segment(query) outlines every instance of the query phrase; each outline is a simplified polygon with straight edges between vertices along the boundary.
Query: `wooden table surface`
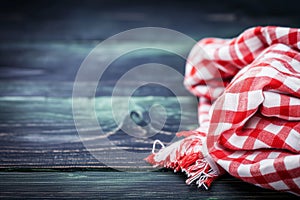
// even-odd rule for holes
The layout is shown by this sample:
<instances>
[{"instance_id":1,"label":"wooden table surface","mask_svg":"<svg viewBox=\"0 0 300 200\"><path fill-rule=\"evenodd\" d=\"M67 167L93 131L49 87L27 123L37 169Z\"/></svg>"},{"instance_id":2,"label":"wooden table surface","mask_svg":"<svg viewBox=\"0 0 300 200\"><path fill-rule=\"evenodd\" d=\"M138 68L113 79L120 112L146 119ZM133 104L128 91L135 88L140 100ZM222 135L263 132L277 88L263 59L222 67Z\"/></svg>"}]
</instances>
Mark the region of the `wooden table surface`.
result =
<instances>
[{"instance_id":1,"label":"wooden table surface","mask_svg":"<svg viewBox=\"0 0 300 200\"><path fill-rule=\"evenodd\" d=\"M84 199L88 198L101 199L117 199L121 198L152 199L271 199L279 198L296 199L293 195L259 188L226 175L218 179L209 191L200 190L194 185L188 186L184 183L185 175L164 169L153 170L142 158L151 152L153 140L159 139L167 144L171 142L177 130L188 130L197 127L197 105L194 97L186 93L180 80L173 77L165 77L166 81L178 87L180 96L175 96L164 87L156 85L147 85L137 90L132 98L135 103L133 109L144 109L145 113L152 104L157 103L163 106L167 114L165 126L150 137L138 137L126 134L113 119L109 102L116 82L126 72L138 65L148 63L160 63L170 66L183 75L185 60L167 52L150 50L124 55L118 59L108 68L95 94L95 112L101 126L108 135L104 137L84 137L95 145L87 149L75 126L71 103L80 103L79 118L86 124L87 132L97 132L100 128L88 123L89 113L85 105L91 102L91 98L85 96L72 98L72 91L76 74L83 60L96 45L110 36L129 29L148 26L169 28L183 33L197 40L206 37L233 37L250 26L264 25L299 26L300 19L293 6L275 1L267 1L261 6L266 9L257 8L258 0L245 3L233 0L230 4L215 0L210 2L188 1L177 2L171 1L132 2L118 1L65 1L3 1L0 10L0 171L0 198L25 199ZM116 97L120 111L119 115L124 115L123 126L131 126L132 120L120 110L126 105L126 92L132 89L131 82L123 86L124 94ZM171 43L162 43L162 48L179 48L186 56L192 47L188 44L175 41ZM120 45L131 46L135 41L123 40L107 47L107 52L102 58L118 52ZM151 134L144 126L132 130L139 134ZM91 87L89 81L81 83L87 90ZM277 8L277 12L267 5L271 2ZM184 111L180 111L180 104L188 107ZM179 128L179 118L182 123Z\"/></svg>"}]
</instances>

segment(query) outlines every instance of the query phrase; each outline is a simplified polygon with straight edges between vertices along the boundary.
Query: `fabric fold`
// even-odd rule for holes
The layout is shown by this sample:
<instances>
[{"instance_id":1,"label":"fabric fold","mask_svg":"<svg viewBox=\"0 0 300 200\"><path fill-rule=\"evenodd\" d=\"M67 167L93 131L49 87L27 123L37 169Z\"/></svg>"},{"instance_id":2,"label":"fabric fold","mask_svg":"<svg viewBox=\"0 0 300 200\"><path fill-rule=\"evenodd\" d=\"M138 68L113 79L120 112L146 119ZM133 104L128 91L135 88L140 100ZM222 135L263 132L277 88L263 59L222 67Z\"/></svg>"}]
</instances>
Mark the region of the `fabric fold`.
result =
<instances>
[{"instance_id":1,"label":"fabric fold","mask_svg":"<svg viewBox=\"0 0 300 200\"><path fill-rule=\"evenodd\" d=\"M206 38L197 43L191 51L187 61L184 84L189 91L199 98L198 114L200 127L196 130L178 134L185 138L149 156L146 160L152 164L184 171L190 176L187 180L188 185L195 180L199 186L209 187L212 181L225 171L242 180L264 188L290 192L300 196L300 54L299 49L300 29L267 26L250 28L235 38L230 39Z\"/></svg>"}]
</instances>

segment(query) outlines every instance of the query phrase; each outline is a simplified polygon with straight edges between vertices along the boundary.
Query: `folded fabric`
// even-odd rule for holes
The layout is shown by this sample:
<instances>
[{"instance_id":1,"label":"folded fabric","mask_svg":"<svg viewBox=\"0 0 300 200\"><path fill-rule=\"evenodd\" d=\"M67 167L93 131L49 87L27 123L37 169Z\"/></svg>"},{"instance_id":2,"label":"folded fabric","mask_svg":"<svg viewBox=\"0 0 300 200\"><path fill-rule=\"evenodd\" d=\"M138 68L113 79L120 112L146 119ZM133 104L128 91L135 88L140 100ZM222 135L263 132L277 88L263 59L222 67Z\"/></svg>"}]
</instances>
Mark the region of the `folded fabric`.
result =
<instances>
[{"instance_id":1,"label":"folded fabric","mask_svg":"<svg viewBox=\"0 0 300 200\"><path fill-rule=\"evenodd\" d=\"M177 171L184 171L188 174L187 185L195 181L199 187L209 188L210 184L220 175L226 172L242 180L264 188L290 192L300 196L300 29L268 26L250 28L235 38L231 39L206 38L197 43L189 55L186 66L186 73L184 84L189 91L199 98L198 114L200 127L196 130L179 133L176 135L186 137L150 155L145 160L156 166L171 168Z\"/></svg>"}]
</instances>

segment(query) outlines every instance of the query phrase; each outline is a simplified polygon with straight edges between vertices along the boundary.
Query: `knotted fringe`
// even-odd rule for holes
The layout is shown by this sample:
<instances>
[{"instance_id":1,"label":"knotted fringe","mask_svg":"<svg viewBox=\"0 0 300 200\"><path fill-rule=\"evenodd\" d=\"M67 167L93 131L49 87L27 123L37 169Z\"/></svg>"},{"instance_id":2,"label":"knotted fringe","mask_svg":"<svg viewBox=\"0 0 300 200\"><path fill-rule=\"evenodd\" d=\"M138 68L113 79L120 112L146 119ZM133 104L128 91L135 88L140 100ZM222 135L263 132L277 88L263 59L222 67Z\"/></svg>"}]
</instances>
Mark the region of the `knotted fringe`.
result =
<instances>
[{"instance_id":1,"label":"knotted fringe","mask_svg":"<svg viewBox=\"0 0 300 200\"><path fill-rule=\"evenodd\" d=\"M212 182L217 178L219 174L218 169L212 168L210 163L210 159L205 154L203 150L203 144L202 140L205 138L200 135L189 134L189 136L170 145L166 147L158 140L155 141L153 145L152 154L145 158L146 161L151 164L155 167L161 167L173 169L175 173L180 171L185 173L187 176L186 184L189 185L195 182L197 186L206 189L204 190L208 190ZM155 147L158 142L162 147L158 152L155 152Z\"/></svg>"}]
</instances>

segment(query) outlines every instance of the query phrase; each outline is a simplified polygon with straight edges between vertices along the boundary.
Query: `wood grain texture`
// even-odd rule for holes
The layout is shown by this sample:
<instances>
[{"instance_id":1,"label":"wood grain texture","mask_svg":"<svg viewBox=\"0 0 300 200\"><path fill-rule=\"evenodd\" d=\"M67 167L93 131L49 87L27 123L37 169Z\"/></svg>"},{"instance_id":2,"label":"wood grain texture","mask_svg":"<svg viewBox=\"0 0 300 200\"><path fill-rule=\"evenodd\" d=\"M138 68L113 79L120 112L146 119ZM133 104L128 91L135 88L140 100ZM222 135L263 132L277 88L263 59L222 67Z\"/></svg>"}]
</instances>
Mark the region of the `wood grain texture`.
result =
<instances>
[{"instance_id":1,"label":"wood grain texture","mask_svg":"<svg viewBox=\"0 0 300 200\"><path fill-rule=\"evenodd\" d=\"M0 199L13 198L17 199L21 198L32 199L52 199L56 198L71 199L163 199L298 199L290 194L257 188L257 187L240 181L228 176L222 177L214 183L212 188L208 191L204 191L198 188L194 185L188 186L184 184L184 176L179 174L174 174L168 171L162 172L133 172L129 173L123 172L106 172L94 171L86 172L0 172Z\"/></svg>"},{"instance_id":2,"label":"wood grain texture","mask_svg":"<svg viewBox=\"0 0 300 200\"><path fill-rule=\"evenodd\" d=\"M18 39L27 40L83 40L104 39L127 29L145 26L153 26L169 28L177 30L197 38L208 37L229 37L241 30L251 26L266 24L273 24L297 27L299 21L298 18L297 9L292 2L286 3L281 1L267 0L262 2L258 0L248 1L241 3L235 0L229 3L217 0L205 1L175 1L168 0L163 2L158 0L143 2L135 0L125 2L121 0L107 1L88 0L84 3L78 0L49 1L43 2L36 1L26 2L11 0L4 0L0 9L1 13L1 23L3 28L0 33L0 38L4 40L14 40Z\"/></svg>"},{"instance_id":3,"label":"wood grain texture","mask_svg":"<svg viewBox=\"0 0 300 200\"><path fill-rule=\"evenodd\" d=\"M138 109L145 108L146 111L153 103L158 103L166 109L167 120L162 130L152 131L149 129L135 125L128 116L121 120L122 126L119 125L113 115L109 97L99 97L95 98L95 110L100 126L93 124L89 121L90 111L85 109L86 105L90 103L92 99L84 98L73 99L69 98L47 97L21 97L11 96L11 97L0 97L0 106L1 110L0 117L0 168L102 168L107 166L122 168L132 168L133 164L137 169L150 168L143 160L151 151L154 139L159 139L167 143L171 141L175 136L176 131L180 128L178 125L181 120L182 129L186 130L195 128L197 123L197 114L195 111L197 106L190 97L133 97L135 103L132 105L139 105ZM80 123L85 125L79 129L75 128L72 109L72 102L80 104L80 108L79 112ZM128 111L124 107L127 103L124 97L115 97L117 100L117 114L121 117L128 115ZM188 106L182 113L178 103L184 104ZM87 148L83 145L82 141L88 141L93 144ZM131 132L127 133L123 131L125 127L130 128ZM77 131L81 131L81 136L80 138Z\"/></svg>"}]
</instances>

